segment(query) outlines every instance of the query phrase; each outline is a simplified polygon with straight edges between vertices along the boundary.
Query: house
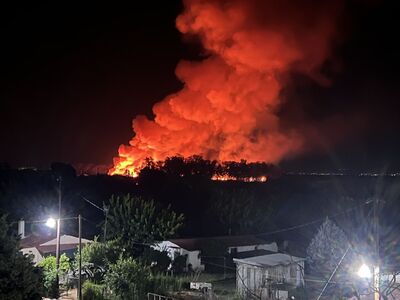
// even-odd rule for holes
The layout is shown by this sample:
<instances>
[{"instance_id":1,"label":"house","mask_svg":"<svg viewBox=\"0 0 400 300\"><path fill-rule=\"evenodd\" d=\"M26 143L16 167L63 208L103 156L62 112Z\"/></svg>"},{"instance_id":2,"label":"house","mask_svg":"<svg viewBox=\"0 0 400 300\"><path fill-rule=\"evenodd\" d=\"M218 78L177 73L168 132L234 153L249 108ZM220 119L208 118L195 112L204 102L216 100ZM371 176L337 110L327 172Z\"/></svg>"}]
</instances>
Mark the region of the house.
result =
<instances>
[{"instance_id":1,"label":"house","mask_svg":"<svg viewBox=\"0 0 400 300\"><path fill-rule=\"evenodd\" d=\"M24 254L34 256L32 261L36 264L43 260L47 256L51 255L55 255L56 251L57 239L54 234L47 234L43 233L39 235L31 234L29 236L25 236L25 225L22 219L18 224L18 233L21 238L20 243L20 251ZM68 235L61 235L60 238L60 252L61 254L65 253L67 256L72 257L76 251L79 245L79 238L74 236ZM85 245L93 241L87 239L81 238L82 245Z\"/></svg>"},{"instance_id":2,"label":"house","mask_svg":"<svg viewBox=\"0 0 400 300\"><path fill-rule=\"evenodd\" d=\"M246 299L256 295L256 299L288 299L288 291L292 288L304 285L304 264L305 258L297 257L282 253L272 253L265 255L257 256L246 258L234 258L233 260L236 265L236 280L237 292Z\"/></svg>"},{"instance_id":3,"label":"house","mask_svg":"<svg viewBox=\"0 0 400 300\"><path fill-rule=\"evenodd\" d=\"M205 238L172 239L156 243L153 248L160 251L166 251L172 260L181 255L187 255L186 266L188 269L190 267L195 270L205 270L205 258L212 247L217 254L213 254L214 258L226 259L224 258L227 254L235 258L240 253L251 251L268 251L277 252L278 248L276 242L267 242L264 240L251 235L244 236L225 236Z\"/></svg>"}]
</instances>

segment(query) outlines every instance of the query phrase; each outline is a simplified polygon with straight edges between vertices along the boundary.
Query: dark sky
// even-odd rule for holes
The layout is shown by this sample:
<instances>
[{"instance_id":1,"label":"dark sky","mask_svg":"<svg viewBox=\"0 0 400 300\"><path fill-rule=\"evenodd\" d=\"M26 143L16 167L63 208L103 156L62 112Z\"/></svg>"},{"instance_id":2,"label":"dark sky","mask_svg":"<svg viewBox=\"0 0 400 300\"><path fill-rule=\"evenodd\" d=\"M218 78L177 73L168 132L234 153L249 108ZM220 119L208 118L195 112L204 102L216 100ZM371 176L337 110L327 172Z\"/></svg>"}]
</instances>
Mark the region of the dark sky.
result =
<instances>
[{"instance_id":1,"label":"dark sky","mask_svg":"<svg viewBox=\"0 0 400 300\"><path fill-rule=\"evenodd\" d=\"M184 42L173 24L182 7L179 0L170 0L128 5L117 3L54 1L38 4L13 3L1 8L1 78L0 101L0 162L7 162L13 166L31 166L46 167L53 161L110 164L120 143L127 143L132 136L131 121L138 114L151 115L151 106L181 86L173 73L179 59L196 57L197 48ZM323 151L314 152L282 164L289 169L310 168L356 168L365 169L400 168L399 115L399 19L393 3L382 1L348 1L345 14L340 24L344 36L341 45L336 49L340 70L332 75L332 84L325 88L301 79L292 81L286 92L288 98L296 97L295 106L286 110L294 114L300 106L307 117L316 119L335 114L347 119L362 120L362 130L347 140Z\"/></svg>"}]
</instances>

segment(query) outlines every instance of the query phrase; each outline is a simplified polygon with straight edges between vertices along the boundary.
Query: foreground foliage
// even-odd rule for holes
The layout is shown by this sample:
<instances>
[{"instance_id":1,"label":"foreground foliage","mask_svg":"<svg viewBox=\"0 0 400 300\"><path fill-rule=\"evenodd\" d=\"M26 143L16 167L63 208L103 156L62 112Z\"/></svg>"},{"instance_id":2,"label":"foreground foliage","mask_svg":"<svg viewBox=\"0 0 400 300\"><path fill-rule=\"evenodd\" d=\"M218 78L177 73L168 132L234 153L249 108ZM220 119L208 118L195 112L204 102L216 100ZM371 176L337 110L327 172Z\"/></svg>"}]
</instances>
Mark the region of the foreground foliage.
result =
<instances>
[{"instance_id":1,"label":"foreground foliage","mask_svg":"<svg viewBox=\"0 0 400 300\"><path fill-rule=\"evenodd\" d=\"M34 267L30 257L24 256L19 250L18 239L8 234L9 228L5 216L1 216L0 219L0 299L5 300L31 300L42 299L42 287L40 270Z\"/></svg>"},{"instance_id":2,"label":"foreground foliage","mask_svg":"<svg viewBox=\"0 0 400 300\"><path fill-rule=\"evenodd\" d=\"M56 256L48 256L39 263L38 267L42 268L43 272L43 282L44 286L45 296L55 298L58 296L59 292L57 284L57 277L56 260ZM71 267L70 259L69 259L64 252L60 257L60 267L59 276L63 276L63 275L67 274Z\"/></svg>"},{"instance_id":3,"label":"foreground foliage","mask_svg":"<svg viewBox=\"0 0 400 300\"><path fill-rule=\"evenodd\" d=\"M106 292L106 288L104 284L97 284L88 280L83 283L82 290L82 295L85 300L103 300L107 299L105 296Z\"/></svg>"},{"instance_id":4,"label":"foreground foliage","mask_svg":"<svg viewBox=\"0 0 400 300\"><path fill-rule=\"evenodd\" d=\"M155 250L150 247L156 240L164 240L174 235L183 223L183 215L178 215L168 207L164 209L155 204L153 200L148 201L140 198L127 195L123 197L112 197L108 208L107 231L108 242L99 243L96 237L95 241L82 249L82 266L87 278L84 287L85 299L145 299L148 292L166 293L170 291L178 290L182 284L180 279L164 275L172 262L166 253ZM75 253L75 260L79 261L79 254Z\"/></svg>"},{"instance_id":5,"label":"foreground foliage","mask_svg":"<svg viewBox=\"0 0 400 300\"><path fill-rule=\"evenodd\" d=\"M107 231L108 237L114 239L127 254L137 256L143 250L143 246L154 243L154 241L167 239L176 234L178 230L182 227L184 218L182 214L177 214L168 207L164 209L160 207L152 200L148 200L138 197L133 197L129 194L122 197L112 197L110 200L107 227Z\"/></svg>"}]
</instances>

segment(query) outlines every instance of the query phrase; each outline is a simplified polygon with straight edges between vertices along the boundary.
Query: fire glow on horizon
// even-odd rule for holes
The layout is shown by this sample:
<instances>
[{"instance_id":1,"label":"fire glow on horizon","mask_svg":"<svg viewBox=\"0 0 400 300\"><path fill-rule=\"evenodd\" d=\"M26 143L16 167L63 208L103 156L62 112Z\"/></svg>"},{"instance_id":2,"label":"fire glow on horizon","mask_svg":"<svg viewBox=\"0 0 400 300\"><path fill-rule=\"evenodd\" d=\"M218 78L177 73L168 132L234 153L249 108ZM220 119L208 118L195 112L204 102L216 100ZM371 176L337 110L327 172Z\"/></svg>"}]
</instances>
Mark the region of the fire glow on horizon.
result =
<instances>
[{"instance_id":1,"label":"fire glow on horizon","mask_svg":"<svg viewBox=\"0 0 400 300\"><path fill-rule=\"evenodd\" d=\"M239 161L276 163L287 157L301 153L305 148L304 134L297 128L284 128L277 112L282 103L281 94L289 73L294 71L314 78L322 82L328 80L319 73L320 66L331 56L331 46L335 33L334 22L339 8L338 1L326 1L319 3L309 0L295 2L291 1L239 0L222 1L214 0L185 0L183 13L177 17L176 24L178 29L183 35L199 37L208 57L200 61L181 61L176 68L176 75L184 84L183 89L155 104L153 108L154 120L150 120L144 116L137 116L133 121L134 136L128 145L121 145L109 174L117 174L138 176L146 158L151 158L155 161L162 161L169 157L180 155L184 157L199 155L207 159L221 161Z\"/></svg>"}]
</instances>

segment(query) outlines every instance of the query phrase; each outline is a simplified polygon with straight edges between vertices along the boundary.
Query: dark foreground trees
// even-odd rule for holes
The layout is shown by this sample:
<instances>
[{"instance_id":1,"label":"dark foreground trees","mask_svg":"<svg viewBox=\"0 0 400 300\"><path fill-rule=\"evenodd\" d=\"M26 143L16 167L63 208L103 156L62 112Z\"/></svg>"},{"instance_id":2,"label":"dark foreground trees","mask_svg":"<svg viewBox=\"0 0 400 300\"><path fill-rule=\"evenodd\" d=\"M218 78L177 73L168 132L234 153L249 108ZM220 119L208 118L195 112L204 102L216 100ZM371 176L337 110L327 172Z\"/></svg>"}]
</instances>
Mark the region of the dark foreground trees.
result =
<instances>
[{"instance_id":1,"label":"dark foreground trees","mask_svg":"<svg viewBox=\"0 0 400 300\"><path fill-rule=\"evenodd\" d=\"M107 227L107 242L100 243L97 240L84 248L82 254L83 268L90 278L84 285L84 296L88 299L102 299L112 291L113 299L144 299L147 292L164 292L176 289L180 286L177 279L165 276L167 269L171 262L167 254L155 250L150 247L155 241L167 239L175 235L183 224L183 215L177 214L168 207L162 208L152 200L150 200L127 195L123 197L112 197L109 204Z\"/></svg>"},{"instance_id":2,"label":"dark foreground trees","mask_svg":"<svg viewBox=\"0 0 400 300\"><path fill-rule=\"evenodd\" d=\"M18 239L9 234L9 228L5 216L1 216L0 219L0 299L5 300L31 300L42 299L42 292L43 290L40 270L34 267L29 257L23 255L19 250L18 243Z\"/></svg>"},{"instance_id":3,"label":"dark foreground trees","mask_svg":"<svg viewBox=\"0 0 400 300\"><path fill-rule=\"evenodd\" d=\"M184 218L182 214L178 214L171 210L169 206L167 208L163 208L158 205L152 200L148 200L138 197L133 197L129 194L122 197L112 197L110 200L107 224L107 236L114 240L128 253L134 256L139 254L135 252L156 241L164 240L173 236L177 233L178 229L182 227Z\"/></svg>"}]
</instances>

